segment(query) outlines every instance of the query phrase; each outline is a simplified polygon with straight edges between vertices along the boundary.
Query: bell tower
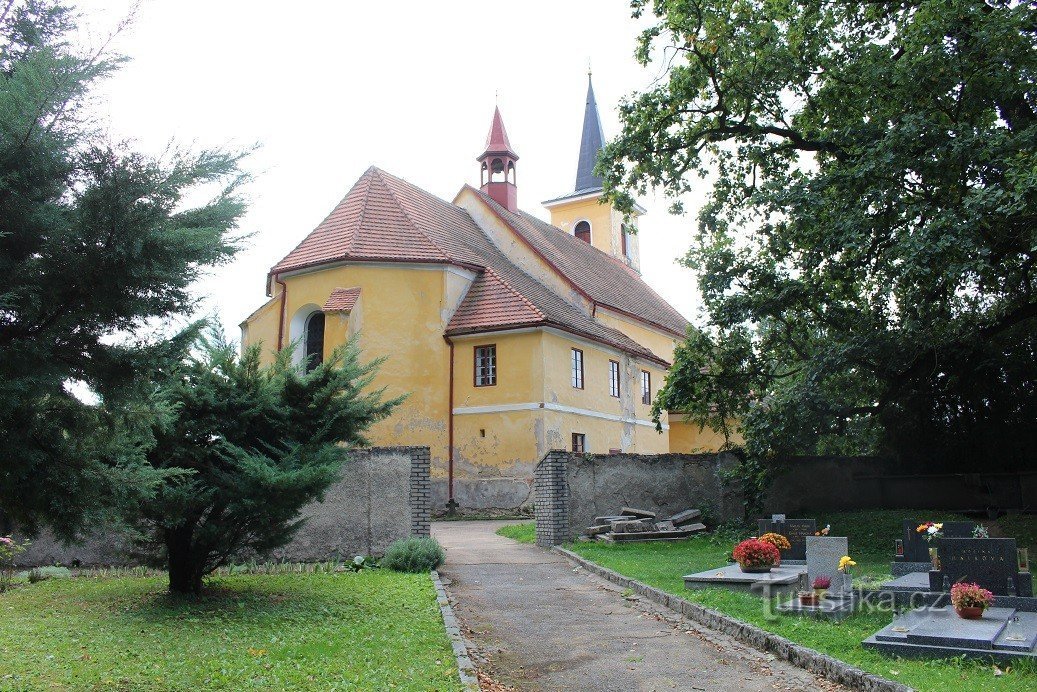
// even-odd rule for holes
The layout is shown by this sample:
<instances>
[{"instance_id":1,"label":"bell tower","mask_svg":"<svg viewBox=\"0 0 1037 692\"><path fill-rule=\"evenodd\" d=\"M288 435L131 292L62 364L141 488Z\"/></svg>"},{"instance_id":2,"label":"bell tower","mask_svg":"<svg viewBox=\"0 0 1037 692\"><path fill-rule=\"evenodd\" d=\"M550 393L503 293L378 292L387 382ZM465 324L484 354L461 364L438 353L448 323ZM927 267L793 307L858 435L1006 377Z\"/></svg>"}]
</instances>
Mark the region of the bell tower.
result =
<instances>
[{"instance_id":1,"label":"bell tower","mask_svg":"<svg viewBox=\"0 0 1037 692\"><path fill-rule=\"evenodd\" d=\"M544 206L550 211L552 224L618 259L636 271L640 269L639 246L636 230L638 218L646 211L635 203L633 213L627 217L615 210L611 204L600 202L604 192L602 178L594 170L599 154L603 147L604 137L589 71L574 190L568 194L543 202Z\"/></svg>"},{"instance_id":2,"label":"bell tower","mask_svg":"<svg viewBox=\"0 0 1037 692\"><path fill-rule=\"evenodd\" d=\"M480 164L480 189L505 208L513 212L517 211L516 163L519 158L512 149L498 108L495 109L491 125L486 141L485 150L477 159Z\"/></svg>"}]
</instances>

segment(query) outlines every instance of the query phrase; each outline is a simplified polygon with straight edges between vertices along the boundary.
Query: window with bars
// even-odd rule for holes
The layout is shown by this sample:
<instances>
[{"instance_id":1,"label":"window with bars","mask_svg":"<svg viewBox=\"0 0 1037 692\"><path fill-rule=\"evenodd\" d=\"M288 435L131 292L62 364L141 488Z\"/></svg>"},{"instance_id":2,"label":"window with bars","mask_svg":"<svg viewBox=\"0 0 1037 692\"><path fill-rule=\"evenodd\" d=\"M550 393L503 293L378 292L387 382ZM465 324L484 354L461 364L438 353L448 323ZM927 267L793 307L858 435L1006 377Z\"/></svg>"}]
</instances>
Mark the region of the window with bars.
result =
<instances>
[{"instance_id":1,"label":"window with bars","mask_svg":"<svg viewBox=\"0 0 1037 692\"><path fill-rule=\"evenodd\" d=\"M325 317L324 312L315 312L308 317L305 326L305 336L304 345L305 355L304 368L307 373L312 371L323 362L324 349Z\"/></svg>"},{"instance_id":2,"label":"window with bars","mask_svg":"<svg viewBox=\"0 0 1037 692\"><path fill-rule=\"evenodd\" d=\"M651 373L647 371L641 371L642 403L649 405L652 403L651 388Z\"/></svg>"},{"instance_id":3,"label":"window with bars","mask_svg":"<svg viewBox=\"0 0 1037 692\"><path fill-rule=\"evenodd\" d=\"M583 351L574 347L571 351L571 382L573 388L584 389L584 368Z\"/></svg>"},{"instance_id":4,"label":"window with bars","mask_svg":"<svg viewBox=\"0 0 1037 692\"><path fill-rule=\"evenodd\" d=\"M572 451L575 453L586 453L587 450L586 445L586 435L582 433L572 433Z\"/></svg>"},{"instance_id":5,"label":"window with bars","mask_svg":"<svg viewBox=\"0 0 1037 692\"><path fill-rule=\"evenodd\" d=\"M617 361L609 360L609 366L610 370L609 375L609 387L610 395L618 398L620 395L620 365Z\"/></svg>"},{"instance_id":6,"label":"window with bars","mask_svg":"<svg viewBox=\"0 0 1037 692\"><path fill-rule=\"evenodd\" d=\"M474 371L474 384L478 387L496 385L496 369L497 364L496 355L496 345L475 346Z\"/></svg>"}]
</instances>

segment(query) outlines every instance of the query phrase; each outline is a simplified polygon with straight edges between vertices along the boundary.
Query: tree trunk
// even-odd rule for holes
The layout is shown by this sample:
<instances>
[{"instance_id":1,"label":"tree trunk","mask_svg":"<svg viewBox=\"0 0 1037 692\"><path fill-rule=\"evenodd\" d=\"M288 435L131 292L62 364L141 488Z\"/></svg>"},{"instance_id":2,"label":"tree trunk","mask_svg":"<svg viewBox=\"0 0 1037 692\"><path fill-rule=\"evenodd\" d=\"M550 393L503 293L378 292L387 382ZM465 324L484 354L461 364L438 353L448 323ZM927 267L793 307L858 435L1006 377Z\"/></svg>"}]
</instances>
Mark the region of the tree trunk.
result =
<instances>
[{"instance_id":1,"label":"tree trunk","mask_svg":"<svg viewBox=\"0 0 1037 692\"><path fill-rule=\"evenodd\" d=\"M166 542L169 570L169 590L174 593L181 594L197 594L201 592L202 586L202 567L200 559L193 549L192 540L193 532L192 527L183 527L173 530L166 530Z\"/></svg>"}]
</instances>

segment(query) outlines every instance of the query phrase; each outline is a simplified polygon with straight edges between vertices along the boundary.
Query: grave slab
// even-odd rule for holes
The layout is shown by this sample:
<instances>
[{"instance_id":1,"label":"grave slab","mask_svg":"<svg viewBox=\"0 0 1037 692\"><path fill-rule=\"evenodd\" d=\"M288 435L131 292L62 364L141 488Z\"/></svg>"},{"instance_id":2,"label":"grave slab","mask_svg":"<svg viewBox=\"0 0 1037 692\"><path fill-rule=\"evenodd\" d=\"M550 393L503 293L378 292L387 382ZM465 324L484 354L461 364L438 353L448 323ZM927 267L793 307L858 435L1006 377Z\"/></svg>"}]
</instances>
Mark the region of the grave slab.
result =
<instances>
[{"instance_id":1,"label":"grave slab","mask_svg":"<svg viewBox=\"0 0 1037 692\"><path fill-rule=\"evenodd\" d=\"M975 620L961 619L950 606L938 608L918 608L896 619L863 642L864 647L902 656L919 657L944 657L964 655L970 658L1001 660L1010 660L1022 657L1037 658L1037 614L998 606L987 609L982 618Z\"/></svg>"},{"instance_id":2,"label":"grave slab","mask_svg":"<svg viewBox=\"0 0 1037 692\"><path fill-rule=\"evenodd\" d=\"M944 538L939 541L938 547L941 570L929 572L931 591L948 591L948 585L961 581L974 582L991 591L995 595L1029 597L1033 595L1032 578L1029 572L1019 572L1018 565L1019 560L1016 541L1009 538L989 538L985 539L965 538Z\"/></svg>"},{"instance_id":3,"label":"grave slab","mask_svg":"<svg viewBox=\"0 0 1037 692\"><path fill-rule=\"evenodd\" d=\"M795 593L792 598L778 606L777 610L785 614L817 617L821 619L839 621L853 613L856 601L852 598L838 599L822 598L816 606L802 604Z\"/></svg>"},{"instance_id":4,"label":"grave slab","mask_svg":"<svg viewBox=\"0 0 1037 692\"><path fill-rule=\"evenodd\" d=\"M789 566L784 564L766 573L744 573L735 562L723 567L683 576L685 587L689 589L714 588L725 588L730 590L761 595L775 595L794 594L804 587L806 571L805 566Z\"/></svg>"}]
</instances>

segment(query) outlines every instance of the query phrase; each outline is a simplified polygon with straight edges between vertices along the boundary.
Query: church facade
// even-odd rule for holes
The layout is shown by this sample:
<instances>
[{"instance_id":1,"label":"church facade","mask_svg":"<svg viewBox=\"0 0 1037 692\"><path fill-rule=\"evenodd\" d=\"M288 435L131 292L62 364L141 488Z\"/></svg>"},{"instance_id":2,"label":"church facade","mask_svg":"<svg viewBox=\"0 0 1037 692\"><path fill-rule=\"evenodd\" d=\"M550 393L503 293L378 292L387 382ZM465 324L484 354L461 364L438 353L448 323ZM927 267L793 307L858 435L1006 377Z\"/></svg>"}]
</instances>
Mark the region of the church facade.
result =
<instances>
[{"instance_id":1,"label":"church facade","mask_svg":"<svg viewBox=\"0 0 1037 692\"><path fill-rule=\"evenodd\" d=\"M517 157L496 109L483 153L478 157L480 188L465 185L449 203L379 168L369 168L321 224L270 270L266 280L269 300L241 324L243 345L262 344L265 359L289 345L298 364L307 368L356 335L364 359L385 358L372 387L408 397L395 413L368 432L374 446L421 445L431 448L436 507L454 503L464 508L513 508L530 500L533 466L548 451L655 453L706 451L720 444L712 433L664 414L660 433L651 419L651 404L689 323L641 278L638 239L622 215L601 201L602 183L592 170L603 139L592 87L589 83L576 185L571 193L544 203L551 215L550 225L518 208Z\"/></svg>"}]
</instances>

